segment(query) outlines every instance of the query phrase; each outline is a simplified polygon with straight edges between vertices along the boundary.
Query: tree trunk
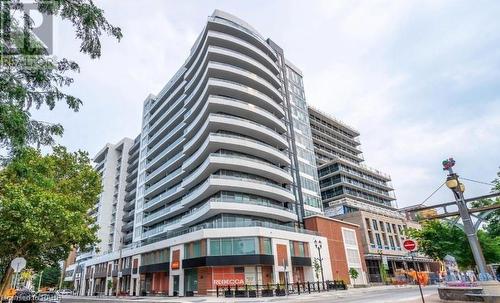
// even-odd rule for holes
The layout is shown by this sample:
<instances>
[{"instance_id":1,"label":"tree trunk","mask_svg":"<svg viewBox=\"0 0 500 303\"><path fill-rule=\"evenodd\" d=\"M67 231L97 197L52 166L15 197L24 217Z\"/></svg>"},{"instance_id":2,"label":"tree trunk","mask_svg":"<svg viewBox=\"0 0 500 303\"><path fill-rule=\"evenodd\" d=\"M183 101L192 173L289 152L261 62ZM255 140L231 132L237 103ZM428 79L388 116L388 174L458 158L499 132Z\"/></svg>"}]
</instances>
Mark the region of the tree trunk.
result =
<instances>
[{"instance_id":1,"label":"tree trunk","mask_svg":"<svg viewBox=\"0 0 500 303\"><path fill-rule=\"evenodd\" d=\"M2 279L0 282L0 297L3 296L3 295L9 286L9 283L11 280L12 275L13 271L9 264L8 263L4 276L3 274Z\"/></svg>"}]
</instances>

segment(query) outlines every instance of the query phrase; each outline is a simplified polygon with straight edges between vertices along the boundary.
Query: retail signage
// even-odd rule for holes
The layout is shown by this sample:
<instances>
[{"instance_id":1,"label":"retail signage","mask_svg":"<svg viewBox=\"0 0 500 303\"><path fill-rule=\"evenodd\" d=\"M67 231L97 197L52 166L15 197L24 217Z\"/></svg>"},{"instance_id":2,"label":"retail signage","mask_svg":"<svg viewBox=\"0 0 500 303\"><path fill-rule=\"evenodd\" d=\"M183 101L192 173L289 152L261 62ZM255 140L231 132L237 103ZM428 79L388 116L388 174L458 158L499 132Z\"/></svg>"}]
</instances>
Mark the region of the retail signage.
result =
<instances>
[{"instance_id":1,"label":"retail signage","mask_svg":"<svg viewBox=\"0 0 500 303\"><path fill-rule=\"evenodd\" d=\"M213 280L214 284L214 285L223 286L243 285L245 284L245 281L242 279L235 278L237 279L217 279Z\"/></svg>"}]
</instances>

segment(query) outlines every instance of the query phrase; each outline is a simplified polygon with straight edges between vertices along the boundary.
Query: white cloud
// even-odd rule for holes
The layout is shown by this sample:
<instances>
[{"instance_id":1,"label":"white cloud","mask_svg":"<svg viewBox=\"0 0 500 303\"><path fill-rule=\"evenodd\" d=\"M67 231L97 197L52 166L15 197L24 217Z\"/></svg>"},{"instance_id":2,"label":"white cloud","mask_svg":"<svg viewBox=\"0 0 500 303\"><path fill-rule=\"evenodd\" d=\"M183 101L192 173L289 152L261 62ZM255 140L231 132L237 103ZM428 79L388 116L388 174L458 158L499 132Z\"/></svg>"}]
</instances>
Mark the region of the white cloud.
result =
<instances>
[{"instance_id":1,"label":"white cloud","mask_svg":"<svg viewBox=\"0 0 500 303\"><path fill-rule=\"evenodd\" d=\"M79 45L67 23L60 26L57 34L64 43L59 45L58 53L78 60L82 68L71 91L85 100L81 113L71 114L62 106L50 113L44 112L36 114L47 121L62 121L67 131L61 142L73 148L83 148L95 153L106 142L114 142L125 136L134 136L139 132L143 99L150 93L157 93L187 58L190 49L209 14L217 8L236 14L282 46L287 57L304 71L307 101L361 130L362 147L367 164L391 174L401 206L421 201L443 181L444 175L440 167L441 160L450 155L457 157L459 173L467 177L487 181L494 178L499 164L500 92L498 86L500 79L500 35L497 14L500 2L484 2L480 5L464 1L257 1L234 1L97 1L104 9L109 20L123 28L125 38L119 44L110 38L104 38L102 58L94 62L77 52ZM467 195L486 193L489 189L485 186L470 184ZM452 199L448 192L441 190L433 201Z\"/></svg>"}]
</instances>

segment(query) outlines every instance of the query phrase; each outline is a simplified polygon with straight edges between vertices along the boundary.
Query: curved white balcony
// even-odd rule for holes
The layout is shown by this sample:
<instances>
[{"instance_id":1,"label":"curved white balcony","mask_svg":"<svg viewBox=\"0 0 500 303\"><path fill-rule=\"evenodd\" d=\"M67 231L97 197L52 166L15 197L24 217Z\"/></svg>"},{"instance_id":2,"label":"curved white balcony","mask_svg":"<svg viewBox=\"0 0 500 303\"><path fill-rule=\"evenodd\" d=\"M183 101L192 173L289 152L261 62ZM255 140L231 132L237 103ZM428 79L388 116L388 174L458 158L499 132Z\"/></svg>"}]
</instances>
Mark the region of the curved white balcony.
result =
<instances>
[{"instance_id":1,"label":"curved white balcony","mask_svg":"<svg viewBox=\"0 0 500 303\"><path fill-rule=\"evenodd\" d=\"M171 108L173 104L175 104L178 100L182 98L182 95L186 81L182 81L168 97L164 100L158 100L156 101L155 108L156 104L160 104L159 106L151 115L149 122L154 124L158 118Z\"/></svg>"},{"instance_id":2,"label":"curved white balcony","mask_svg":"<svg viewBox=\"0 0 500 303\"><path fill-rule=\"evenodd\" d=\"M219 18L213 17L209 17L209 20L207 26L208 29L228 33L234 36L239 37L245 37L245 41L247 41L253 45L257 47L269 57L276 61L277 57L276 51L257 33L253 30L241 25L226 19Z\"/></svg>"},{"instance_id":3,"label":"curved white balcony","mask_svg":"<svg viewBox=\"0 0 500 303\"><path fill-rule=\"evenodd\" d=\"M211 133L197 151L184 161L183 166L184 171L188 171L194 168L205 160L208 155L220 149L226 149L253 155L267 160L277 165L284 166L290 166L290 160L287 154L269 145L256 140L234 135L217 133Z\"/></svg>"},{"instance_id":4,"label":"curved white balcony","mask_svg":"<svg viewBox=\"0 0 500 303\"><path fill-rule=\"evenodd\" d=\"M208 81L207 85L214 88L213 90L209 90L209 94L229 96L235 99L248 101L248 102L267 110L277 116L281 118L285 115L283 107L272 99L267 95L246 85L232 81L222 79L218 78L212 78Z\"/></svg>"},{"instance_id":5,"label":"curved white balcony","mask_svg":"<svg viewBox=\"0 0 500 303\"><path fill-rule=\"evenodd\" d=\"M212 77L224 79L231 79L236 82L252 87L264 93L279 103L283 102L283 97L281 92L270 82L266 79L255 73L231 63L226 62L232 60L220 60L225 62L216 61L220 58L213 58L214 56L210 56L212 59L207 56L213 53L208 53L206 58L201 65L192 79L190 80L186 86L185 94L191 94L196 84L199 84L207 78Z\"/></svg>"},{"instance_id":6,"label":"curved white balcony","mask_svg":"<svg viewBox=\"0 0 500 303\"><path fill-rule=\"evenodd\" d=\"M181 185L184 189L188 189L193 185L198 183L210 176L211 174L220 169L233 170L258 175L275 181L280 183L289 184L293 181L291 174L288 170L280 168L274 165L261 160L246 157L238 155L224 154L219 154L215 153L210 155L198 168L185 177Z\"/></svg>"},{"instance_id":7,"label":"curved white balcony","mask_svg":"<svg viewBox=\"0 0 500 303\"><path fill-rule=\"evenodd\" d=\"M237 117L211 113L205 121L205 122L196 135L185 144L183 151L186 155L190 155L195 149L199 147L203 140L207 137L209 133L222 130L244 134L251 137L258 138L270 145L279 148L287 148L288 144L286 139L275 131L255 122Z\"/></svg>"},{"instance_id":8,"label":"curved white balcony","mask_svg":"<svg viewBox=\"0 0 500 303\"><path fill-rule=\"evenodd\" d=\"M192 225L222 213L229 214L241 214L274 219L285 222L297 220L297 216L293 209L289 209L269 204L252 201L221 200L212 197L200 206L191 209L183 215L174 219L170 220L165 224L161 225L149 230L145 233L146 237L159 234L168 230L174 230L181 227ZM179 214L174 214L170 209L166 208L151 215L144 218L143 222L145 226L152 225Z\"/></svg>"},{"instance_id":9,"label":"curved white balcony","mask_svg":"<svg viewBox=\"0 0 500 303\"><path fill-rule=\"evenodd\" d=\"M194 72L198 69L209 46L216 46L232 50L255 60L261 64L271 73L275 75L279 74L280 70L278 66L268 55L258 48L250 43L234 36L221 32L208 30L204 38L203 46L200 48L196 58L189 67L185 74L185 79L190 80L193 76Z\"/></svg>"},{"instance_id":10,"label":"curved white balcony","mask_svg":"<svg viewBox=\"0 0 500 303\"><path fill-rule=\"evenodd\" d=\"M148 139L148 146L152 146L155 147L155 143L159 141L163 138L164 140L164 136L166 137L170 137L175 134L174 130L178 130L178 126L179 124L183 124L183 115L186 109L182 108L172 117L156 132L151 136ZM148 154L152 153L149 151L154 150L154 148L150 150L148 150Z\"/></svg>"},{"instance_id":11,"label":"curved white balcony","mask_svg":"<svg viewBox=\"0 0 500 303\"><path fill-rule=\"evenodd\" d=\"M186 95L183 95L179 98L178 98L172 106L159 117L156 120L147 130L147 134L151 137L155 135L160 127L164 125L170 120L172 116L178 113L178 111L181 111L184 104L184 100L186 97Z\"/></svg>"},{"instance_id":12,"label":"curved white balcony","mask_svg":"<svg viewBox=\"0 0 500 303\"><path fill-rule=\"evenodd\" d=\"M180 160L182 160L184 154L180 151L179 153L173 156L167 161L163 164L148 174L147 175L145 179L146 182L151 182L149 181L156 182L154 181L161 177L160 176L166 172L169 172L173 170L176 166Z\"/></svg>"},{"instance_id":13,"label":"curved white balcony","mask_svg":"<svg viewBox=\"0 0 500 303\"><path fill-rule=\"evenodd\" d=\"M175 170L158 181L146 189L145 192L144 197L146 198L151 196L157 194L167 188L179 181L180 181L182 173L183 173L182 167L179 167L179 168Z\"/></svg>"},{"instance_id":14,"label":"curved white balcony","mask_svg":"<svg viewBox=\"0 0 500 303\"><path fill-rule=\"evenodd\" d=\"M208 198L219 191L230 191L239 192L263 196L274 200L286 202L294 202L295 197L290 190L269 182L229 176L224 176L212 175L203 183L184 196L181 201L181 205L187 208L203 200Z\"/></svg>"},{"instance_id":15,"label":"curved white balcony","mask_svg":"<svg viewBox=\"0 0 500 303\"><path fill-rule=\"evenodd\" d=\"M146 166L146 169L150 170L151 169L156 169L157 167L162 165L166 161L168 161L166 159L171 157L176 154L182 151L182 147L181 143L185 139L181 136L176 140L172 143L164 150L154 158L149 161Z\"/></svg>"},{"instance_id":16,"label":"curved white balcony","mask_svg":"<svg viewBox=\"0 0 500 303\"><path fill-rule=\"evenodd\" d=\"M183 191L182 187L178 186L175 187L170 189L163 193L148 201L143 204L143 211L151 211L160 207L166 203L173 201L178 198L182 195Z\"/></svg>"},{"instance_id":17,"label":"curved white balcony","mask_svg":"<svg viewBox=\"0 0 500 303\"><path fill-rule=\"evenodd\" d=\"M237 66L258 75L263 78L270 83L276 88L278 89L282 86L281 82L277 76L271 72L266 67L256 60L248 56L236 51L229 49L221 47L210 45L207 49L207 58L210 60L233 65L233 66Z\"/></svg>"},{"instance_id":18,"label":"curved white balcony","mask_svg":"<svg viewBox=\"0 0 500 303\"><path fill-rule=\"evenodd\" d=\"M273 129L280 134L286 132L286 127L284 121L278 118L272 114L252 104L231 98L224 97L222 96L210 95L205 104L196 118L184 131L184 135L186 139L190 139L195 134L194 130L200 127L210 113L225 113L236 116L245 117L251 117L253 121L261 124L271 129Z\"/></svg>"}]
</instances>

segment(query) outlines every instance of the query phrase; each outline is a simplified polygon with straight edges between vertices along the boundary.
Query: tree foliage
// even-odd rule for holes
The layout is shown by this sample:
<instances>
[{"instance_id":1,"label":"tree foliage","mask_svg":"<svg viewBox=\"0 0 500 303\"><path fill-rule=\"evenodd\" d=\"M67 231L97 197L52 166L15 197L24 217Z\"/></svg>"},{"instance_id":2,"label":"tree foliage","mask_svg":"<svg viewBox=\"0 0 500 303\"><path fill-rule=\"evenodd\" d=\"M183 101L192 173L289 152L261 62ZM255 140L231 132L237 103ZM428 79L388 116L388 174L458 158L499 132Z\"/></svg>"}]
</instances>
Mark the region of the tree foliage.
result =
<instances>
[{"instance_id":1,"label":"tree foliage","mask_svg":"<svg viewBox=\"0 0 500 303\"><path fill-rule=\"evenodd\" d=\"M498 209L485 216L486 222L484 227L488 234L494 237L500 237L500 209ZM500 204L500 198L498 197L495 199L485 199L471 203L473 207L479 207L488 206L496 204ZM498 171L496 179L492 181L493 186L492 188L492 192L500 192L500 171Z\"/></svg>"},{"instance_id":2,"label":"tree foliage","mask_svg":"<svg viewBox=\"0 0 500 303\"><path fill-rule=\"evenodd\" d=\"M462 268L472 268L475 264L469 244L465 234L462 230L451 223L436 220L422 222L422 229L408 229L410 237L416 239L418 243L420 251L432 258L439 260L443 260L446 255L452 255L456 258L458 265ZM487 263L495 263L500 262L500 238L491 236L486 232L480 229L478 236Z\"/></svg>"},{"instance_id":3,"label":"tree foliage","mask_svg":"<svg viewBox=\"0 0 500 303\"><path fill-rule=\"evenodd\" d=\"M72 248L86 249L94 245L98 240L96 236L97 227L91 217L87 215L88 210L93 206L101 191L101 180L99 174L92 168L88 155L80 151L71 153L62 147L55 147L53 153L45 156L41 155L39 151L29 148L20 151L7 166L0 170L0 233L2 237L2 242L0 246L0 261L5 268L13 258L21 256L27 259L28 267L39 270L58 261L65 259Z\"/></svg>"},{"instance_id":4,"label":"tree foliage","mask_svg":"<svg viewBox=\"0 0 500 303\"><path fill-rule=\"evenodd\" d=\"M52 110L59 101L64 101L71 110L78 111L82 103L80 99L64 92L64 88L72 84L73 80L67 72L79 72L78 64L65 58L59 59L48 56L38 40L32 35L33 20L25 13L22 24L12 16L14 12L23 12L23 3L17 0L1 0L0 5L0 138L0 146L12 153L27 144L49 145L54 143L53 136L60 135L64 132L61 124L52 124L32 119L31 114L32 109L39 109L44 106ZM64 20L68 20L74 27L77 38L81 41L80 50L92 58L98 58L101 54L101 45L100 38L103 32L120 40L122 36L120 28L113 26L105 19L103 11L90 0L54 0L50 1L34 0L40 12L59 16Z\"/></svg>"},{"instance_id":5,"label":"tree foliage","mask_svg":"<svg viewBox=\"0 0 500 303\"><path fill-rule=\"evenodd\" d=\"M58 263L54 264L54 265L47 267L38 273L37 274L33 280L34 287L38 287L39 284L41 288L45 287L49 287L50 288L59 286L59 282L61 277L61 269ZM40 281L40 277L41 279L41 283L39 283Z\"/></svg>"}]
</instances>

